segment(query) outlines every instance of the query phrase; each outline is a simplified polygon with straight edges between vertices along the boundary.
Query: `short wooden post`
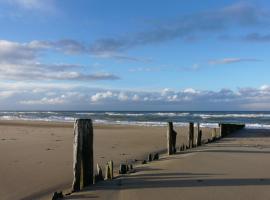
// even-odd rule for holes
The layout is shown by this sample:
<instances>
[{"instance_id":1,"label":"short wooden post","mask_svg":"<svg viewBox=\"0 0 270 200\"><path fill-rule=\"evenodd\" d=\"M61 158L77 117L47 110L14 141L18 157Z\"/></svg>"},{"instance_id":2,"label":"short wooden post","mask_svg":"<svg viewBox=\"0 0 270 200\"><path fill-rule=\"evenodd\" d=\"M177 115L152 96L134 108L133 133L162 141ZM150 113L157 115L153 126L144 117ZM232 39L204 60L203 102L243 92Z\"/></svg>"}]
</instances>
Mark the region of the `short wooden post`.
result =
<instances>
[{"instance_id":1,"label":"short wooden post","mask_svg":"<svg viewBox=\"0 0 270 200\"><path fill-rule=\"evenodd\" d=\"M112 180L114 175L113 174L113 161L112 160L110 161L106 164L106 168L105 179L108 180Z\"/></svg>"},{"instance_id":2,"label":"short wooden post","mask_svg":"<svg viewBox=\"0 0 270 200\"><path fill-rule=\"evenodd\" d=\"M125 164L120 164L119 170L119 174L126 174L128 170L127 169L127 165Z\"/></svg>"},{"instance_id":3,"label":"short wooden post","mask_svg":"<svg viewBox=\"0 0 270 200\"><path fill-rule=\"evenodd\" d=\"M189 125L189 148L192 148L194 145L194 123L190 122Z\"/></svg>"},{"instance_id":4,"label":"short wooden post","mask_svg":"<svg viewBox=\"0 0 270 200\"><path fill-rule=\"evenodd\" d=\"M167 149L168 155L171 155L175 153L176 151L176 137L177 133L173 130L173 122L168 122L167 135Z\"/></svg>"},{"instance_id":5,"label":"short wooden post","mask_svg":"<svg viewBox=\"0 0 270 200\"><path fill-rule=\"evenodd\" d=\"M114 173L113 175L114 168L113 165L113 161L112 160L108 162L110 173L110 177L109 177L111 181L114 177Z\"/></svg>"},{"instance_id":6,"label":"short wooden post","mask_svg":"<svg viewBox=\"0 0 270 200\"><path fill-rule=\"evenodd\" d=\"M154 160L159 160L159 154L157 153L155 153L153 159Z\"/></svg>"},{"instance_id":7,"label":"short wooden post","mask_svg":"<svg viewBox=\"0 0 270 200\"><path fill-rule=\"evenodd\" d=\"M220 137L222 137L220 138L224 137L225 133L224 135L224 131L223 124L219 124Z\"/></svg>"},{"instance_id":8,"label":"short wooden post","mask_svg":"<svg viewBox=\"0 0 270 200\"><path fill-rule=\"evenodd\" d=\"M148 157L148 162L150 162L154 159L152 159L152 154L149 154Z\"/></svg>"},{"instance_id":9,"label":"short wooden post","mask_svg":"<svg viewBox=\"0 0 270 200\"><path fill-rule=\"evenodd\" d=\"M74 132L73 155L73 175L74 173L72 188L73 191L79 191L81 188L81 181L82 183L82 187L85 187L90 185L93 184L93 131L92 120L90 119L77 119L74 125Z\"/></svg>"},{"instance_id":10,"label":"short wooden post","mask_svg":"<svg viewBox=\"0 0 270 200\"><path fill-rule=\"evenodd\" d=\"M105 180L110 180L110 170L108 162L105 167Z\"/></svg>"}]
</instances>

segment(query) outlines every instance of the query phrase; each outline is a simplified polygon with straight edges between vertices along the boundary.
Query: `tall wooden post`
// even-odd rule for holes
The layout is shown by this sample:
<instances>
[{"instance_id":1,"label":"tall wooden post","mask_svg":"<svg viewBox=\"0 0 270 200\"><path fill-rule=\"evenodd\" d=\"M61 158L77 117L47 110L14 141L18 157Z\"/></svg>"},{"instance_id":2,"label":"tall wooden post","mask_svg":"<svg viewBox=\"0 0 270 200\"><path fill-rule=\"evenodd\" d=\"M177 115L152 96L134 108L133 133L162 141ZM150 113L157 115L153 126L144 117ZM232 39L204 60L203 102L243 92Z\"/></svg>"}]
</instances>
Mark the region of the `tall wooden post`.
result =
<instances>
[{"instance_id":1,"label":"tall wooden post","mask_svg":"<svg viewBox=\"0 0 270 200\"><path fill-rule=\"evenodd\" d=\"M196 138L194 143L196 143L193 145L198 146L199 140L198 142L200 129L200 124L198 121L197 126L197 130L196 137L194 138Z\"/></svg>"},{"instance_id":2,"label":"tall wooden post","mask_svg":"<svg viewBox=\"0 0 270 200\"><path fill-rule=\"evenodd\" d=\"M73 172L74 176L73 180L72 189L74 191L79 191L81 188L81 184L83 188L84 187L88 186L92 184L93 184L93 131L92 120L90 119L77 119L74 125L74 133L73 156Z\"/></svg>"},{"instance_id":3,"label":"tall wooden post","mask_svg":"<svg viewBox=\"0 0 270 200\"><path fill-rule=\"evenodd\" d=\"M168 155L171 155L175 153L176 151L176 135L177 135L176 131L173 130L173 122L168 122L167 135L167 149Z\"/></svg>"},{"instance_id":4,"label":"tall wooden post","mask_svg":"<svg viewBox=\"0 0 270 200\"><path fill-rule=\"evenodd\" d=\"M202 141L201 143L202 139L202 130L199 130L197 141L197 146L201 146L201 145Z\"/></svg>"},{"instance_id":5,"label":"tall wooden post","mask_svg":"<svg viewBox=\"0 0 270 200\"><path fill-rule=\"evenodd\" d=\"M190 122L189 125L189 148L192 148L194 145L194 123Z\"/></svg>"}]
</instances>

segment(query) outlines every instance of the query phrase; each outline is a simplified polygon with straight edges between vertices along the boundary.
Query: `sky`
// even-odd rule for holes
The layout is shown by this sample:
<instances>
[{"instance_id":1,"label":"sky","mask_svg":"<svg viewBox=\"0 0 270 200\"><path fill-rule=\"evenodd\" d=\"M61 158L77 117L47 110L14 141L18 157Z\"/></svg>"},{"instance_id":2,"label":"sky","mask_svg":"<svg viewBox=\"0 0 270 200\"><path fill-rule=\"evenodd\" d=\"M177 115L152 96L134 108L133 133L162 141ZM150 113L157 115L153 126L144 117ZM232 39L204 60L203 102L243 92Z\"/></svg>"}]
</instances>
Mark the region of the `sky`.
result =
<instances>
[{"instance_id":1,"label":"sky","mask_svg":"<svg viewBox=\"0 0 270 200\"><path fill-rule=\"evenodd\" d=\"M266 0L241 1L223 0L172 0L168 1L160 0L116 0L112 1L102 0L0 0L0 110L173 110L177 111L192 110L233 110L270 110L270 8L270 2Z\"/></svg>"}]
</instances>

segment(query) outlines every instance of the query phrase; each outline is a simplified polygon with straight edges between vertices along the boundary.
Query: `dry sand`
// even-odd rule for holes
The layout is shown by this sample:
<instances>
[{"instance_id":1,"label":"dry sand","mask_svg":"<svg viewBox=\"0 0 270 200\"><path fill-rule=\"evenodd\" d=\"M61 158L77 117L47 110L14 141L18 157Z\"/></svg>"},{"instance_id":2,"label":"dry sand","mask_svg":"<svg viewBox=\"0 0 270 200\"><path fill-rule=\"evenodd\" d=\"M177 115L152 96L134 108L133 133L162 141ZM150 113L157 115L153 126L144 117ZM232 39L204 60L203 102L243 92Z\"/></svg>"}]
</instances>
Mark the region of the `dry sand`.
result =
<instances>
[{"instance_id":1,"label":"dry sand","mask_svg":"<svg viewBox=\"0 0 270 200\"><path fill-rule=\"evenodd\" d=\"M88 199L96 199L103 200L107 199L114 200L147 200L151 199L158 200L170 199L195 200L199 199L206 200L226 200L230 199L241 200L270 200L270 130L245 130L245 129L231 135L231 136L210 144L168 157L163 157L160 161L155 161L137 168L137 172L133 174L127 175L114 180L101 182L81 192L72 194L64 199L75 199L79 200Z\"/></svg>"},{"instance_id":2,"label":"dry sand","mask_svg":"<svg viewBox=\"0 0 270 200\"><path fill-rule=\"evenodd\" d=\"M39 122L21 121L0 121L0 157L1 161L0 168L0 200L33 199L45 199L57 190L61 190L70 188L72 181L72 163L73 123L67 123ZM94 132L94 144L95 164L97 162L103 166L109 160L114 160L117 169L119 163L127 160L140 159L146 158L148 153L165 150L166 146L166 127L118 126L120 125L95 125ZM187 142L187 128L177 128L178 134L178 145ZM204 129L204 138L209 134L209 129Z\"/></svg>"}]
</instances>

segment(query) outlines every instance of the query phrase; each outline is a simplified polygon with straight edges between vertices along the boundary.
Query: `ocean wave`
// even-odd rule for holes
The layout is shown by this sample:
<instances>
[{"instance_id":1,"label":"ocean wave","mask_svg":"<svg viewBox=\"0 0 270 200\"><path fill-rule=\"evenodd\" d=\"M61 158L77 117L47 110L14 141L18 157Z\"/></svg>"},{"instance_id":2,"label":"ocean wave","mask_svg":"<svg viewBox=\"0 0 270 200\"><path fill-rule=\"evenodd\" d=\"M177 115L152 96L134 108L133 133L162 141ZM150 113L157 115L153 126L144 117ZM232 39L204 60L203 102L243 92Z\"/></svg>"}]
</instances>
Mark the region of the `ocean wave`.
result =
<instances>
[{"instance_id":1,"label":"ocean wave","mask_svg":"<svg viewBox=\"0 0 270 200\"><path fill-rule=\"evenodd\" d=\"M105 112L106 115L113 116L143 116L146 114L140 113L121 113L109 112Z\"/></svg>"},{"instance_id":2,"label":"ocean wave","mask_svg":"<svg viewBox=\"0 0 270 200\"><path fill-rule=\"evenodd\" d=\"M270 129L270 125L268 124L260 124L257 123L253 124L246 124L245 127L249 129Z\"/></svg>"},{"instance_id":3,"label":"ocean wave","mask_svg":"<svg viewBox=\"0 0 270 200\"><path fill-rule=\"evenodd\" d=\"M179 117L183 116L187 116L191 113L181 113L167 112L160 112L156 113L151 113L151 115L162 116L172 117L181 116Z\"/></svg>"},{"instance_id":4,"label":"ocean wave","mask_svg":"<svg viewBox=\"0 0 270 200\"><path fill-rule=\"evenodd\" d=\"M204 119L215 118L270 118L270 114L193 114L193 116L198 117L200 117Z\"/></svg>"},{"instance_id":5,"label":"ocean wave","mask_svg":"<svg viewBox=\"0 0 270 200\"><path fill-rule=\"evenodd\" d=\"M81 115L96 115L100 113L87 112L78 112L74 114Z\"/></svg>"},{"instance_id":6,"label":"ocean wave","mask_svg":"<svg viewBox=\"0 0 270 200\"><path fill-rule=\"evenodd\" d=\"M4 115L6 116L0 116L0 119L3 120L23 120L28 121L26 120L31 121L49 121L54 122L52 121L61 122L72 122L76 119L72 117L67 117L63 116L59 117L55 116L45 117L41 118L43 117L24 116L12 116L8 115L10 116Z\"/></svg>"}]
</instances>

